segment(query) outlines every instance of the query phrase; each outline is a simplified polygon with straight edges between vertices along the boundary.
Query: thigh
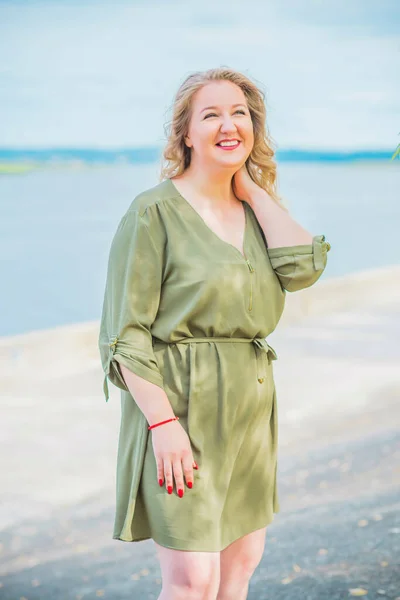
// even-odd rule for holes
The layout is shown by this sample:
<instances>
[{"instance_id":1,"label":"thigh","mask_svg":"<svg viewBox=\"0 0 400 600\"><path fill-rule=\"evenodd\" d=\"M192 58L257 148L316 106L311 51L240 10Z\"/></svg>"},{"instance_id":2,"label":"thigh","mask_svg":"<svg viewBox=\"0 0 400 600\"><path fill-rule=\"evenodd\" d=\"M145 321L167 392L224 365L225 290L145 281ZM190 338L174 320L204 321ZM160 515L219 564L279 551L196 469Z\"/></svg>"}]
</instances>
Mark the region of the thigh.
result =
<instances>
[{"instance_id":1,"label":"thigh","mask_svg":"<svg viewBox=\"0 0 400 600\"><path fill-rule=\"evenodd\" d=\"M228 574L232 569L247 572L251 574L255 569L261 560L264 551L267 527L264 527L248 534L236 540L220 552L220 573L221 579Z\"/></svg>"},{"instance_id":2,"label":"thigh","mask_svg":"<svg viewBox=\"0 0 400 600\"><path fill-rule=\"evenodd\" d=\"M219 581L220 552L203 552L176 550L162 546L154 542L155 544L162 574L163 584L188 585L195 587L206 587L211 584L217 585Z\"/></svg>"}]
</instances>

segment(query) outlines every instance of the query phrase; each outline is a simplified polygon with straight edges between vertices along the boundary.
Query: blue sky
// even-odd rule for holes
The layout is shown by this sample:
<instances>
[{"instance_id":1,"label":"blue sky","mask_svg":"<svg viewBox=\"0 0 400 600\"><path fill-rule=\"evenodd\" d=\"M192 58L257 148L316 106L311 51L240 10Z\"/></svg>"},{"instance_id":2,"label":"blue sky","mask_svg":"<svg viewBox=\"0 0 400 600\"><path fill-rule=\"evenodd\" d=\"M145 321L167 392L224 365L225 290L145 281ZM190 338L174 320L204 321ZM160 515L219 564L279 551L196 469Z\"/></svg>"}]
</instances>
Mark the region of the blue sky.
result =
<instances>
[{"instance_id":1,"label":"blue sky","mask_svg":"<svg viewBox=\"0 0 400 600\"><path fill-rule=\"evenodd\" d=\"M313 1L309 0L185 1L68 1L0 1L0 146L40 147L52 145L108 147L163 144L164 124L170 117L169 109L175 92L183 78L193 71L224 65L243 71L259 82L266 93L269 129L279 148L350 149L393 149L400 142L399 9L400 2L361 0Z\"/></svg>"}]
</instances>

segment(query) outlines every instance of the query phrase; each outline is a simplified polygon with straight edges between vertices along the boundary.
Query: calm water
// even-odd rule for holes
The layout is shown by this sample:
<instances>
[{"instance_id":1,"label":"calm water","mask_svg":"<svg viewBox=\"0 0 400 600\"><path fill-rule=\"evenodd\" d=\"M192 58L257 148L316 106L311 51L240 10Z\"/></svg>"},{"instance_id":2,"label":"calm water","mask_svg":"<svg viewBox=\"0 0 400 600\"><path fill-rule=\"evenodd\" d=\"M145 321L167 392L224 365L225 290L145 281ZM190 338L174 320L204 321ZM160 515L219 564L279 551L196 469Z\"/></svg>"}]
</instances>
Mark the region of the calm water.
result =
<instances>
[{"instance_id":1,"label":"calm water","mask_svg":"<svg viewBox=\"0 0 400 600\"><path fill-rule=\"evenodd\" d=\"M137 193L156 184L158 166L143 165L71 170L43 170L24 175L0 177L0 257L2 290L0 302L0 335L9 335L99 318L104 290L107 259L112 236L123 213ZM325 165L317 164L283 164L279 166L280 188L294 217L315 234L324 233L332 246L328 267L322 278L332 277L355 271L400 263L400 253L397 239L400 213L399 193L400 185L399 161L385 163Z\"/></svg>"}]
</instances>

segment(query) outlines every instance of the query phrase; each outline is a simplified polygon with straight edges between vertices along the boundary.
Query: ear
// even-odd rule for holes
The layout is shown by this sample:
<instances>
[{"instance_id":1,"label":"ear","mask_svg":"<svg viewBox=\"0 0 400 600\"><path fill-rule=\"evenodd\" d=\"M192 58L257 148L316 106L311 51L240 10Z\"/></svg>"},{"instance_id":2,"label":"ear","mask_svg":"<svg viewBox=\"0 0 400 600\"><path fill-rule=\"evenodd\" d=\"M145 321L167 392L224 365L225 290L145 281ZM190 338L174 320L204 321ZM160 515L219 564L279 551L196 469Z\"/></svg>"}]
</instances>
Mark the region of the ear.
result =
<instances>
[{"instance_id":1,"label":"ear","mask_svg":"<svg viewBox=\"0 0 400 600\"><path fill-rule=\"evenodd\" d=\"M184 139L186 146L190 148L191 146L191 144L189 136L185 136Z\"/></svg>"}]
</instances>

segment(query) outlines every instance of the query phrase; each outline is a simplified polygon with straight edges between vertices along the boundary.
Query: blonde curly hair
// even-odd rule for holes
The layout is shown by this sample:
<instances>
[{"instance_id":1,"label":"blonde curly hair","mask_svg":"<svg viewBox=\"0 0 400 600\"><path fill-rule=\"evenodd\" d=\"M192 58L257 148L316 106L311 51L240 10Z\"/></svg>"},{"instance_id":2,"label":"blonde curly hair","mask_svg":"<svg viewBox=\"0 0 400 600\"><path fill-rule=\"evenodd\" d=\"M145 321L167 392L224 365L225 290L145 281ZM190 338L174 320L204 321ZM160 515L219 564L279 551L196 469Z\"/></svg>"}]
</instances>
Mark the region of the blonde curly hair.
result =
<instances>
[{"instance_id":1,"label":"blonde curly hair","mask_svg":"<svg viewBox=\"0 0 400 600\"><path fill-rule=\"evenodd\" d=\"M194 72L187 77L180 86L175 96L172 108L172 119L163 126L167 141L162 154L162 162L160 174L160 181L180 175L189 167L191 159L191 150L185 143L191 117L191 104L194 94L206 84L216 81L230 81L241 88L245 96L253 124L254 136L254 143L253 148L246 162L247 169L254 182L267 192L274 201L283 206L282 199L277 192L277 169L274 157L274 143L268 131L266 120L265 93L251 80L245 75L227 67L221 67L202 71Z\"/></svg>"}]
</instances>

